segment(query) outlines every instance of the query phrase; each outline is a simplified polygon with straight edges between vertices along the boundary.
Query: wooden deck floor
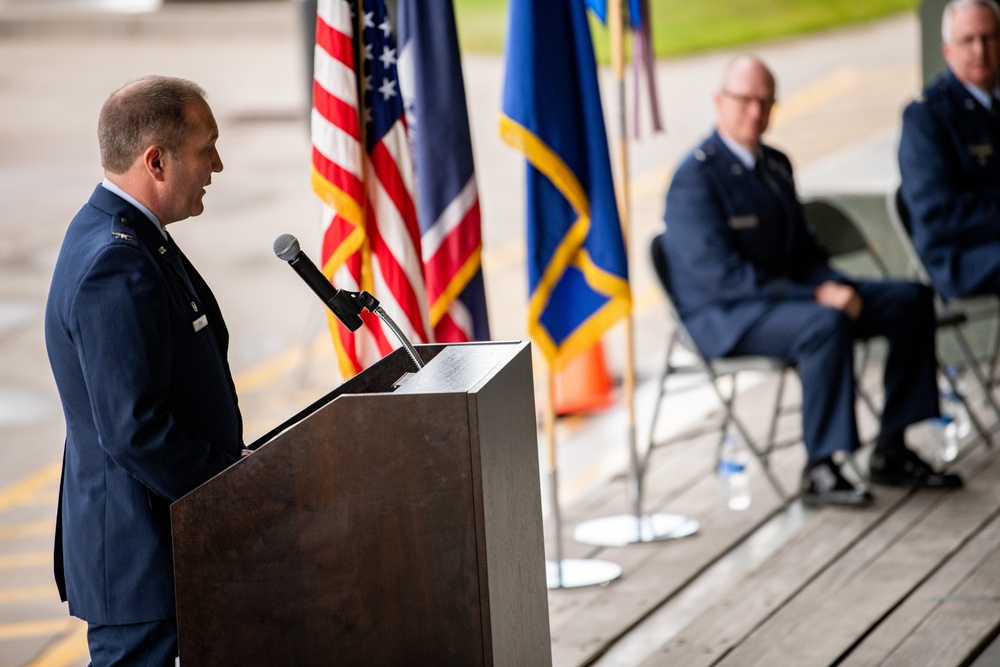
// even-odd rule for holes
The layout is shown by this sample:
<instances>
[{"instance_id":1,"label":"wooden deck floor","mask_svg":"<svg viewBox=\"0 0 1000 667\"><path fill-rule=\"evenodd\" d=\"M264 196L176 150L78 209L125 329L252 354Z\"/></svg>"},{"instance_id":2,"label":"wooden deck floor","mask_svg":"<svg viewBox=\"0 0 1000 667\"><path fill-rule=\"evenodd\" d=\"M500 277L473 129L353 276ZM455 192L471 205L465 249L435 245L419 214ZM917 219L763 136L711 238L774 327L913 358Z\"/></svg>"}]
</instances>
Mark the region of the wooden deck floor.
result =
<instances>
[{"instance_id":1,"label":"wooden deck floor","mask_svg":"<svg viewBox=\"0 0 1000 667\"><path fill-rule=\"evenodd\" d=\"M875 506L861 510L804 508L798 500L782 504L755 464L751 464L753 505L746 511L730 511L723 505L721 484L712 473L715 438L707 435L656 451L646 477L645 511L683 514L697 519L702 526L695 536L673 541L604 549L573 541L572 529L582 521L629 511L624 480L609 483L563 509L563 553L565 558L598 558L622 565L623 576L606 586L549 590L553 661L556 666L641 664L697 666L927 665L942 666L1000 664L994 646L981 655L1000 630L1000 456L970 435L952 468L963 475L967 487L957 492L912 491L873 486ZM773 467L787 489L796 490L805 454L800 445L774 454ZM766 383L743 397L741 404L753 423L760 423L771 394ZM920 448L927 434L917 430L910 439ZM619 649L629 642L642 645L624 654ZM857 458L860 469L866 469L867 450ZM870 435L874 428L869 418L861 430Z\"/></svg>"}]
</instances>

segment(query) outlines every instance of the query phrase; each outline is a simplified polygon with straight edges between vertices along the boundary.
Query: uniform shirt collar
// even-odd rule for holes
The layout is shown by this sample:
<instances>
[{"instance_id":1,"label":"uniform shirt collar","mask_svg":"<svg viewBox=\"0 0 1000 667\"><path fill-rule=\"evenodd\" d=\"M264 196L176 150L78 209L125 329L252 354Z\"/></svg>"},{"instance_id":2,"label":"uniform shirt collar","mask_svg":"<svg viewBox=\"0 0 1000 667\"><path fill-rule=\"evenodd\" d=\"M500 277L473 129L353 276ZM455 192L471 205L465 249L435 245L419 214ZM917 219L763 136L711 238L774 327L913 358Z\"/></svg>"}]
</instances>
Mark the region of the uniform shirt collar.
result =
<instances>
[{"instance_id":1,"label":"uniform shirt collar","mask_svg":"<svg viewBox=\"0 0 1000 667\"><path fill-rule=\"evenodd\" d=\"M720 129L718 132L720 138L725 145L743 165L749 171L753 171L758 158L757 154L753 153L737 142L728 136Z\"/></svg>"},{"instance_id":2,"label":"uniform shirt collar","mask_svg":"<svg viewBox=\"0 0 1000 667\"><path fill-rule=\"evenodd\" d=\"M134 206L150 219L163 236L167 238L166 232L156 216L146 207L111 181L106 178L102 181L102 186L106 189L117 195Z\"/></svg>"},{"instance_id":3,"label":"uniform shirt collar","mask_svg":"<svg viewBox=\"0 0 1000 667\"><path fill-rule=\"evenodd\" d=\"M986 92L975 86L960 80L963 87L986 109L990 109L992 101L990 95Z\"/></svg>"},{"instance_id":4,"label":"uniform shirt collar","mask_svg":"<svg viewBox=\"0 0 1000 667\"><path fill-rule=\"evenodd\" d=\"M988 110L992 110L992 106L995 98L1000 97L1000 88L995 88L991 91L986 91L972 84L959 80L959 82L973 97L979 103Z\"/></svg>"}]
</instances>

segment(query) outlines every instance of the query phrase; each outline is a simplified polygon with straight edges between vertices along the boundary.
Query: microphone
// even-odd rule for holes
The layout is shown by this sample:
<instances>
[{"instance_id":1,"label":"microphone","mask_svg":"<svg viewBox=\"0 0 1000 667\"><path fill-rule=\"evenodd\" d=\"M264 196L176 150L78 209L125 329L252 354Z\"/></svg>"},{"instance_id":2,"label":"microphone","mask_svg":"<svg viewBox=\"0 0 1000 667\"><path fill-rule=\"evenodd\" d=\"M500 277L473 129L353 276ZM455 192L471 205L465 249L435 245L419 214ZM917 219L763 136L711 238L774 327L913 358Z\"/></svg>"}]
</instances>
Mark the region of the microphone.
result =
<instances>
[{"instance_id":1,"label":"microphone","mask_svg":"<svg viewBox=\"0 0 1000 667\"><path fill-rule=\"evenodd\" d=\"M302 279L351 332L355 331L364 323L359 315L363 307L370 305L358 300L356 294L335 288L310 259L301 250L298 240L292 234L282 234L274 240L273 249L276 256L285 261L297 272ZM379 303L373 299L375 306Z\"/></svg>"},{"instance_id":2,"label":"microphone","mask_svg":"<svg viewBox=\"0 0 1000 667\"><path fill-rule=\"evenodd\" d=\"M334 288L330 282L301 250L297 239L291 234L282 234L273 242L273 249L276 256L289 264L349 330L353 333L364 323L360 316L362 309L366 309L377 316L397 337L418 370L425 366L417 352L402 331L380 305L378 300L366 291L352 292Z\"/></svg>"}]
</instances>

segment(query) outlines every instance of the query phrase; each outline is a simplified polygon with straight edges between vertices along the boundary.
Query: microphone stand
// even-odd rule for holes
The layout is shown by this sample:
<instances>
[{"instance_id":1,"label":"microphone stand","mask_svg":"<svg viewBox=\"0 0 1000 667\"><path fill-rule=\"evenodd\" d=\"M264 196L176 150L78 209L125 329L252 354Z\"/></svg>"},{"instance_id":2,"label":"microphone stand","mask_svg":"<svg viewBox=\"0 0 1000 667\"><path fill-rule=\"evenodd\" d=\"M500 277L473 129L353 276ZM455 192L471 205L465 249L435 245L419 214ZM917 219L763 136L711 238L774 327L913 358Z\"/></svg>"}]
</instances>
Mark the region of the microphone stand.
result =
<instances>
[{"instance_id":1,"label":"microphone stand","mask_svg":"<svg viewBox=\"0 0 1000 667\"><path fill-rule=\"evenodd\" d=\"M379 304L379 301L366 291L352 292L345 290L340 292L348 297L348 301L354 309L354 314L359 315L362 309L366 309L381 319L397 338L414 363L418 370L424 367L423 363L414 347L398 326Z\"/></svg>"}]
</instances>

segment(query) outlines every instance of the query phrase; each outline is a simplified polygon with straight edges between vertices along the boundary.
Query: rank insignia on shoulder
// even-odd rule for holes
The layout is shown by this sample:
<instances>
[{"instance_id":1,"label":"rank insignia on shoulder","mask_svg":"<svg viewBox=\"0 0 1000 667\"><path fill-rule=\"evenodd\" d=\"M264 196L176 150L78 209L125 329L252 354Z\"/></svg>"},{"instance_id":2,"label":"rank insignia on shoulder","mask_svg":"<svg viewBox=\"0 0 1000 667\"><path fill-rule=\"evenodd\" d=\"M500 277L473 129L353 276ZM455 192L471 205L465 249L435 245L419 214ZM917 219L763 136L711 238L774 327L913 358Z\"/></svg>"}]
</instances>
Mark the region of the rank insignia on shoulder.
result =
<instances>
[{"instance_id":1,"label":"rank insignia on shoulder","mask_svg":"<svg viewBox=\"0 0 1000 667\"><path fill-rule=\"evenodd\" d=\"M132 235L122 232L115 231L111 234L116 238L128 241L135 239Z\"/></svg>"},{"instance_id":2,"label":"rank insignia on shoulder","mask_svg":"<svg viewBox=\"0 0 1000 667\"><path fill-rule=\"evenodd\" d=\"M980 166L986 166L986 165L993 154L993 146L987 142L983 144L971 145L968 146L968 151L969 155L977 160Z\"/></svg>"},{"instance_id":3,"label":"rank insignia on shoulder","mask_svg":"<svg viewBox=\"0 0 1000 667\"><path fill-rule=\"evenodd\" d=\"M165 246L160 246L158 249L159 254L163 255L166 254L167 250Z\"/></svg>"}]
</instances>

